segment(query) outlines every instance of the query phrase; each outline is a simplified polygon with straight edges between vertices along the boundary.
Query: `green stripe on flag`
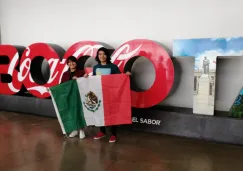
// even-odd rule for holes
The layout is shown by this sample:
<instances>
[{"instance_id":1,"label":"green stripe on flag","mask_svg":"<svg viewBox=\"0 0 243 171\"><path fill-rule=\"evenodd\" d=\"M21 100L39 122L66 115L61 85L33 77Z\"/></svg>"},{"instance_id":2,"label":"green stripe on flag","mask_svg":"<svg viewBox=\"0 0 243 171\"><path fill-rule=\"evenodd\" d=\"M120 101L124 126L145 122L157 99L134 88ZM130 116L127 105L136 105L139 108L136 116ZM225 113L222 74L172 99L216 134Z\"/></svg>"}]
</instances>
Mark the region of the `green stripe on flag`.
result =
<instances>
[{"instance_id":1,"label":"green stripe on flag","mask_svg":"<svg viewBox=\"0 0 243 171\"><path fill-rule=\"evenodd\" d=\"M86 126L86 124L84 116L78 87L77 82L76 80L71 80L69 81L50 88L53 99L51 100L54 100L56 104L58 112L60 116L62 122L64 126L65 131L68 133L73 132L71 131L78 130Z\"/></svg>"}]
</instances>

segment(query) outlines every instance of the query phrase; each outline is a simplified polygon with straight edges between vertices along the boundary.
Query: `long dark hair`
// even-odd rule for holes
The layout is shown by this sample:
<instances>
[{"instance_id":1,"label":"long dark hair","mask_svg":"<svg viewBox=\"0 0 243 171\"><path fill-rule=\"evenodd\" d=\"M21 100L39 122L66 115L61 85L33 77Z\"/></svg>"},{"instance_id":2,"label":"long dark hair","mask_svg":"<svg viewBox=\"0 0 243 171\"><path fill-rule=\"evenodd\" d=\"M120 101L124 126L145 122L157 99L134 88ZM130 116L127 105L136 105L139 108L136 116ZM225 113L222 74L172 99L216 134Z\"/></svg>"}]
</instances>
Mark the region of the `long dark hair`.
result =
<instances>
[{"instance_id":1,"label":"long dark hair","mask_svg":"<svg viewBox=\"0 0 243 171\"><path fill-rule=\"evenodd\" d=\"M76 71L78 69L78 65L77 58L73 56L71 56L67 58L66 63L68 66L69 61L75 62L76 64ZM68 70L70 71L70 67Z\"/></svg>"},{"instance_id":2,"label":"long dark hair","mask_svg":"<svg viewBox=\"0 0 243 171\"><path fill-rule=\"evenodd\" d=\"M110 54L108 50L109 49L107 49L103 47L102 47L98 49L95 60L100 64L101 63L98 56L99 56L99 52L102 51L103 51L106 56L106 61L107 65L109 63L111 63L111 59Z\"/></svg>"}]
</instances>

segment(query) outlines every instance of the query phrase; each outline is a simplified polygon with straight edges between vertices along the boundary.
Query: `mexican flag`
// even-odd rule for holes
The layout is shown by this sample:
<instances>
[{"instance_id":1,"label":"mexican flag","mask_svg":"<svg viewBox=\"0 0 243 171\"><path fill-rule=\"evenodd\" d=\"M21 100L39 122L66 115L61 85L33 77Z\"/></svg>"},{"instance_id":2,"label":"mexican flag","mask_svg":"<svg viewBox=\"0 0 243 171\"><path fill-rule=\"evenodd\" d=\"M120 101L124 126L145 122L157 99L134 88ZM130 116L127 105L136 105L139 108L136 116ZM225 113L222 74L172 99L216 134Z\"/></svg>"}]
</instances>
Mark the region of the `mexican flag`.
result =
<instances>
[{"instance_id":1,"label":"mexican flag","mask_svg":"<svg viewBox=\"0 0 243 171\"><path fill-rule=\"evenodd\" d=\"M106 126L126 124L132 124L131 113L131 98L130 83L129 76L122 74L115 74L113 75L91 76L87 78L80 78L66 82L50 88L50 92L55 111L63 133L64 134L72 132L73 130L77 130L86 126L92 125L97 126Z\"/></svg>"}]
</instances>

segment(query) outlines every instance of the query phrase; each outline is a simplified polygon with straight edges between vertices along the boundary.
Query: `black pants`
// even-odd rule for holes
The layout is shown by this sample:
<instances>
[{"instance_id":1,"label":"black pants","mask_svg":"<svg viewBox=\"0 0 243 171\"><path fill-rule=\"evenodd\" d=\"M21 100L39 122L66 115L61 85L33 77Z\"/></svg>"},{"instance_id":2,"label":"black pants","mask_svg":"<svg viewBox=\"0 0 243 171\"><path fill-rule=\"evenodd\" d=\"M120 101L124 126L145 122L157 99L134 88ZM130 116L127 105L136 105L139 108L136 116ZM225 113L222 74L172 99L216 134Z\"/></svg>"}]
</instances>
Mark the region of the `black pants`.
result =
<instances>
[{"instance_id":1,"label":"black pants","mask_svg":"<svg viewBox=\"0 0 243 171\"><path fill-rule=\"evenodd\" d=\"M111 130L111 134L114 136L116 136L116 126L110 126ZM106 134L106 127L100 127L100 131L105 134Z\"/></svg>"}]
</instances>

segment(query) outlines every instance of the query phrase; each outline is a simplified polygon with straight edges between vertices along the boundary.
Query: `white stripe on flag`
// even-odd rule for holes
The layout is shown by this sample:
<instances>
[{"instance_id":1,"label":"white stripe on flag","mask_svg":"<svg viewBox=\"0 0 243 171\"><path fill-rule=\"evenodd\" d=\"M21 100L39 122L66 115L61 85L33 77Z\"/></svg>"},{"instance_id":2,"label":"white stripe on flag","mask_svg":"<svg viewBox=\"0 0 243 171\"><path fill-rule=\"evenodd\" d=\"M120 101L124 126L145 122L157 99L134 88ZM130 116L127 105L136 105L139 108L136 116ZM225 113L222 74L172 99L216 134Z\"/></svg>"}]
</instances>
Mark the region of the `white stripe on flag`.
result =
<instances>
[{"instance_id":1,"label":"white stripe on flag","mask_svg":"<svg viewBox=\"0 0 243 171\"><path fill-rule=\"evenodd\" d=\"M104 121L104 115L103 96L102 85L101 80L101 76L91 76L87 78L78 78L77 81L79 91L82 103L84 114L87 126L89 125L104 126L105 122ZM100 102L97 103L101 105L97 108L97 107L94 109L98 109L94 112L93 112L87 109L87 105L83 104L86 103L86 99L85 95L87 95L91 90L97 97ZM98 106L97 104L96 106Z\"/></svg>"},{"instance_id":2,"label":"white stripe on flag","mask_svg":"<svg viewBox=\"0 0 243 171\"><path fill-rule=\"evenodd\" d=\"M60 116L56 103L54 98L51 92L51 89L49 92L51 96L52 101L54 106L54 108L56 112L58 120L62 130L63 134L66 134L66 132L64 128L63 123Z\"/></svg>"}]
</instances>

